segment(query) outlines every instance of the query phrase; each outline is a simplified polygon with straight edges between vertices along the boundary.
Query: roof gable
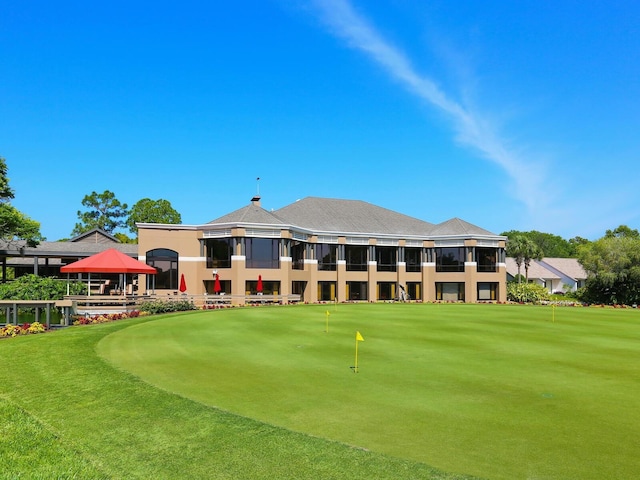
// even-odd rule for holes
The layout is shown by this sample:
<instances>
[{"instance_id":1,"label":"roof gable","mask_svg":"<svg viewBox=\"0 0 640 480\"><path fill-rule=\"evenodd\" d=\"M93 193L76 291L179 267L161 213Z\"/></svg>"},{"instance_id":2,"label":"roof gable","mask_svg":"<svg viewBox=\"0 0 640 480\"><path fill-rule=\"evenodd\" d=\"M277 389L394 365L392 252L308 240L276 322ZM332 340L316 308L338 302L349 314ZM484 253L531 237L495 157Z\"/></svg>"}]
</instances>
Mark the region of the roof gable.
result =
<instances>
[{"instance_id":1,"label":"roof gable","mask_svg":"<svg viewBox=\"0 0 640 480\"><path fill-rule=\"evenodd\" d=\"M537 278L546 280L551 279L560 279L560 276L548 269L543 265L535 261L531 261L528 271L528 277L531 279ZM508 274L514 277L518 274L518 268L514 258L510 257L506 257L506 269ZM524 264L521 264L520 274L524 276L526 273Z\"/></svg>"},{"instance_id":2,"label":"roof gable","mask_svg":"<svg viewBox=\"0 0 640 480\"><path fill-rule=\"evenodd\" d=\"M268 224L282 225L285 223L275 214L266 210L259 206L252 203L248 205L209 222L209 224L232 223Z\"/></svg>"},{"instance_id":3,"label":"roof gable","mask_svg":"<svg viewBox=\"0 0 640 480\"><path fill-rule=\"evenodd\" d=\"M100 243L121 243L118 239L110 234L104 230L99 228L94 228L86 232L80 234L70 239L69 242Z\"/></svg>"},{"instance_id":4,"label":"roof gable","mask_svg":"<svg viewBox=\"0 0 640 480\"><path fill-rule=\"evenodd\" d=\"M441 223L435 226L431 233L433 236L440 235L486 235L495 236L495 234L456 217Z\"/></svg>"},{"instance_id":5,"label":"roof gable","mask_svg":"<svg viewBox=\"0 0 640 480\"><path fill-rule=\"evenodd\" d=\"M542 263L551 268L575 280L583 280L587 278L587 273L576 258L562 258L546 257L542 259Z\"/></svg>"}]
</instances>

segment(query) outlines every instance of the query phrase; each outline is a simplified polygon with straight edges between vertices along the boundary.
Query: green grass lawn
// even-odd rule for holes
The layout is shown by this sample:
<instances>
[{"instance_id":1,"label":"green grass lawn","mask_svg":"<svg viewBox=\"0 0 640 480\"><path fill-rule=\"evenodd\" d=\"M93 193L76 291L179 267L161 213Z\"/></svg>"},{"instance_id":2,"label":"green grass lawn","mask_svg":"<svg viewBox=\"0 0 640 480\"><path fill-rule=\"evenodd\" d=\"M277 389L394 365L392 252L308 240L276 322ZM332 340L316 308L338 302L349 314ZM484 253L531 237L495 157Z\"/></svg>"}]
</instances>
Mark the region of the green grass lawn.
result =
<instances>
[{"instance_id":1,"label":"green grass lawn","mask_svg":"<svg viewBox=\"0 0 640 480\"><path fill-rule=\"evenodd\" d=\"M50 334L0 341L0 359L5 367L0 375L0 400L43 429L50 435L43 442L58 442L63 460L72 452L80 461L68 469L89 472L60 478L459 478L456 473L495 479L532 478L633 478L640 469L640 395L640 311L633 309L559 308L541 307L496 305L361 304L355 305L251 308L196 312L73 328ZM0 469L14 478L26 462L0 462ZM359 373L353 373L356 329L366 340L359 343ZM326 310L330 311L328 334L326 330Z\"/></svg>"}]
</instances>

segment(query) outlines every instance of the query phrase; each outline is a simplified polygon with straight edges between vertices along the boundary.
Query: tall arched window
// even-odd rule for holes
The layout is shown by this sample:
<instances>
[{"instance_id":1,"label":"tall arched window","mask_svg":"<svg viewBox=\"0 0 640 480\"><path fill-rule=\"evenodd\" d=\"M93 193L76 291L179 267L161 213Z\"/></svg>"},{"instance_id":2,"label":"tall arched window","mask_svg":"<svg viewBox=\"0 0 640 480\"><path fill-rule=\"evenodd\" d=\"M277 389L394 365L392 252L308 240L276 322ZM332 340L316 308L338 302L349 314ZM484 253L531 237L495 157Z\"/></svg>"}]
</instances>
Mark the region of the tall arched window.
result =
<instances>
[{"instance_id":1,"label":"tall arched window","mask_svg":"<svg viewBox=\"0 0 640 480\"><path fill-rule=\"evenodd\" d=\"M178 289L178 252L168 249L153 249L146 253L146 264L157 269L157 272L155 282L155 288L160 289Z\"/></svg>"}]
</instances>

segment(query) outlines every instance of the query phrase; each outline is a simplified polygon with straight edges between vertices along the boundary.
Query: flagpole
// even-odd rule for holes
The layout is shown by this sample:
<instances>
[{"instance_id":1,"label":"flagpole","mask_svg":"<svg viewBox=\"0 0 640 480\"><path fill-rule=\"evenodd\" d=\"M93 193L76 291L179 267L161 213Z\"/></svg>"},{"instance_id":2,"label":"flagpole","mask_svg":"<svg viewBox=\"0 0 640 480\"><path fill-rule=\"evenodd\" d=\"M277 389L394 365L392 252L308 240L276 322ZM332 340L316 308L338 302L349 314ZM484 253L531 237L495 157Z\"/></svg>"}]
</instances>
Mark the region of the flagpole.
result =
<instances>
[{"instance_id":1,"label":"flagpole","mask_svg":"<svg viewBox=\"0 0 640 480\"><path fill-rule=\"evenodd\" d=\"M358 344L359 342L357 338L356 337L355 352L355 358L354 369L354 373L358 373Z\"/></svg>"},{"instance_id":2,"label":"flagpole","mask_svg":"<svg viewBox=\"0 0 640 480\"><path fill-rule=\"evenodd\" d=\"M329 319L330 313L328 310L325 312L326 316L326 325L325 332L328 333L329 331Z\"/></svg>"},{"instance_id":3,"label":"flagpole","mask_svg":"<svg viewBox=\"0 0 640 480\"><path fill-rule=\"evenodd\" d=\"M356 340L355 353L354 373L358 373L358 344L360 341L364 341L364 339L358 330L356 333L356 337L355 342Z\"/></svg>"}]
</instances>

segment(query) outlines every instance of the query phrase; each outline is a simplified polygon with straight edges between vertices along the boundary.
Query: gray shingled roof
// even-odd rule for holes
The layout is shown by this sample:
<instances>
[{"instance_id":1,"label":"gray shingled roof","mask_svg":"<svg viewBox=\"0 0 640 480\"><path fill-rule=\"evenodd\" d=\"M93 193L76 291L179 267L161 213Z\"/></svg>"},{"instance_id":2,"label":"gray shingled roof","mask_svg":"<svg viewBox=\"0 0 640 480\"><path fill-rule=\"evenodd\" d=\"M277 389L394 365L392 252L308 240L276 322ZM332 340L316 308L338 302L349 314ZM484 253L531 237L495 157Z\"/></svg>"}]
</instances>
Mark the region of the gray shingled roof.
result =
<instances>
[{"instance_id":1,"label":"gray shingled roof","mask_svg":"<svg viewBox=\"0 0 640 480\"><path fill-rule=\"evenodd\" d=\"M252 203L244 207L211 221L209 224L232 223L261 224L270 224L281 225L285 223L276 215Z\"/></svg>"},{"instance_id":2,"label":"gray shingled roof","mask_svg":"<svg viewBox=\"0 0 640 480\"><path fill-rule=\"evenodd\" d=\"M430 233L432 236L445 235L483 235L496 236L493 233L458 218L453 218L435 226Z\"/></svg>"},{"instance_id":3,"label":"gray shingled roof","mask_svg":"<svg viewBox=\"0 0 640 480\"><path fill-rule=\"evenodd\" d=\"M577 259L573 258L560 258L546 257L542 259L543 263L561 272L574 280L583 280L587 278L587 273Z\"/></svg>"},{"instance_id":4,"label":"gray shingled roof","mask_svg":"<svg viewBox=\"0 0 640 480\"><path fill-rule=\"evenodd\" d=\"M531 261L528 273L528 277L531 279L538 278L547 280L548 279L560 279L560 276L544 267L544 266L535 261ZM506 267L507 273L514 277L517 275L518 271L517 265L514 258L510 257L506 257ZM524 263L523 263L520 270L520 274L524 276L526 272L525 271Z\"/></svg>"},{"instance_id":5,"label":"gray shingled roof","mask_svg":"<svg viewBox=\"0 0 640 480\"><path fill-rule=\"evenodd\" d=\"M72 242L63 241L55 242L42 241L37 247L26 247L25 242L21 241L8 244L4 243L0 243L0 253L7 253L11 255L19 255L18 251L21 246L24 246L24 254L27 256L73 256L89 256L101 252L110 248L114 248L124 253L137 258L138 254L138 244L108 243Z\"/></svg>"},{"instance_id":6,"label":"gray shingled roof","mask_svg":"<svg viewBox=\"0 0 640 480\"><path fill-rule=\"evenodd\" d=\"M363 201L335 199L312 197L307 197L275 211L276 215L287 223L316 232L362 233L388 235L407 235L426 236L432 231L433 224L386 209Z\"/></svg>"}]
</instances>

